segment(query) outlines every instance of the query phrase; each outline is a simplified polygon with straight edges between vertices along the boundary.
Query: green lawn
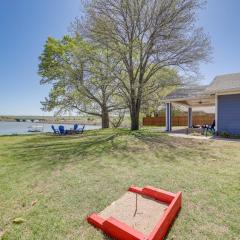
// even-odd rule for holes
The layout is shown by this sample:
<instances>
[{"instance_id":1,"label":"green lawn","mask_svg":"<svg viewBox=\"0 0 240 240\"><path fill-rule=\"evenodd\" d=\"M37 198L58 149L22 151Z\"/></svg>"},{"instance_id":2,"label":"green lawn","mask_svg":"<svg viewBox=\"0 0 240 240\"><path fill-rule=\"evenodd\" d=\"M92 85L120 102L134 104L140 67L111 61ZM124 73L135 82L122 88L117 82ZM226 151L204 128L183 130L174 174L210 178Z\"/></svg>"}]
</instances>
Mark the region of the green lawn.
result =
<instances>
[{"instance_id":1,"label":"green lawn","mask_svg":"<svg viewBox=\"0 0 240 240\"><path fill-rule=\"evenodd\" d=\"M86 216L94 211L100 211L123 194L129 186L133 184L139 186L151 185L174 192L183 191L183 207L169 234L167 239L197 240L212 239L240 239L240 143L234 142L212 141L203 141L190 139L170 138L166 134L143 130L132 133L127 130L96 130L76 136L59 137L50 135L20 136L6 136L0 137L0 239L17 239L50 239L87 239L91 240L108 239L103 234L92 227L85 220ZM21 217L26 221L21 224L13 224L13 219Z\"/></svg>"}]
</instances>

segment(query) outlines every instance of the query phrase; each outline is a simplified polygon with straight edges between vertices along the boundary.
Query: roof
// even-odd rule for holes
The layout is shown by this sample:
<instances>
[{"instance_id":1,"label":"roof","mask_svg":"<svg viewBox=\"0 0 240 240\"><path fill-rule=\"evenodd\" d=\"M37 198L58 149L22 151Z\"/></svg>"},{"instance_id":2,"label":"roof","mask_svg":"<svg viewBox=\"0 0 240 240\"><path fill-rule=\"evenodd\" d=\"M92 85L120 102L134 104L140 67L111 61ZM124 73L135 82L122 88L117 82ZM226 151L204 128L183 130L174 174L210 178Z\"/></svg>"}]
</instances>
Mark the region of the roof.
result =
<instances>
[{"instance_id":1,"label":"roof","mask_svg":"<svg viewBox=\"0 0 240 240\"><path fill-rule=\"evenodd\" d=\"M165 97L165 100L190 99L197 99L206 97L210 97L210 95L223 92L229 92L240 91L240 73L235 73L231 74L222 75L215 77L211 84L207 86L205 86L193 85L188 87L184 87L177 89Z\"/></svg>"},{"instance_id":2,"label":"roof","mask_svg":"<svg viewBox=\"0 0 240 240\"><path fill-rule=\"evenodd\" d=\"M195 98L197 96L204 95L204 92L207 86L191 85L193 86L179 88L174 91L165 97L165 99L180 99L185 98L183 99Z\"/></svg>"},{"instance_id":3,"label":"roof","mask_svg":"<svg viewBox=\"0 0 240 240\"><path fill-rule=\"evenodd\" d=\"M215 77L211 84L206 88L206 92L213 93L221 92L236 91L240 90L240 73L235 73L231 74L222 75Z\"/></svg>"}]
</instances>

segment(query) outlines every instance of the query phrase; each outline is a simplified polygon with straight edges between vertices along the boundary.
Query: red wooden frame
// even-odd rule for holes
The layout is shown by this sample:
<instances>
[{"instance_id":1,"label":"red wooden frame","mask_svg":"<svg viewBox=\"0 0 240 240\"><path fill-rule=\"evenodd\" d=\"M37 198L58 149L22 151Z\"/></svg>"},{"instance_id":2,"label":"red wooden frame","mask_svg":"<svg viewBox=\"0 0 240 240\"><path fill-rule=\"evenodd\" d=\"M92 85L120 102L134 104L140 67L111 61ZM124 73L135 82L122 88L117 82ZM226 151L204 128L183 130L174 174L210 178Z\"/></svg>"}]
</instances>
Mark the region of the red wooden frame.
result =
<instances>
[{"instance_id":1,"label":"red wooden frame","mask_svg":"<svg viewBox=\"0 0 240 240\"><path fill-rule=\"evenodd\" d=\"M91 224L100 229L108 235L115 239L122 240L162 240L166 235L170 227L177 215L181 208L182 200L182 193L180 192L176 193L176 194L159 189L149 186L142 188L131 186L128 191L147 196L156 200L167 203L168 207L161 218L152 231L149 236L147 236L140 232L123 223L112 217L110 217L107 219L103 219L102 217L95 213L87 217L87 221Z\"/></svg>"}]
</instances>

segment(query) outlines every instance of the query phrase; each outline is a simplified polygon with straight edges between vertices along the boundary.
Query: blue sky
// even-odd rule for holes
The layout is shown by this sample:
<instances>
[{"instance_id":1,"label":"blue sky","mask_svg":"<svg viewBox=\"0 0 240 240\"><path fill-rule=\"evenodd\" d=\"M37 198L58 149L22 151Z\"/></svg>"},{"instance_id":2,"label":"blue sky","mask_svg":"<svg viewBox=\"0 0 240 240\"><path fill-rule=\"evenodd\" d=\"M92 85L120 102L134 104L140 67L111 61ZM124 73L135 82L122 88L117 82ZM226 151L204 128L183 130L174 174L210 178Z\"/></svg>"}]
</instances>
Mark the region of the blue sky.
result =
<instances>
[{"instance_id":1,"label":"blue sky","mask_svg":"<svg viewBox=\"0 0 240 240\"><path fill-rule=\"evenodd\" d=\"M213 50L213 58L212 62L207 64L202 64L200 67L201 73L205 78L201 80L203 84L207 84L213 80L214 76L229 73L240 72L240 62L239 60L240 52L240 0L208 0L207 8L201 11L199 17L199 25L203 27L206 33L209 33L212 42Z\"/></svg>"},{"instance_id":2,"label":"blue sky","mask_svg":"<svg viewBox=\"0 0 240 240\"><path fill-rule=\"evenodd\" d=\"M42 115L40 101L44 99L48 94L48 87L39 85L40 78L37 74L38 62L38 57L42 52L44 43L49 35L58 38L66 33L70 23L81 11L80 4L80 0L1 0L0 5L0 90L0 115L6 114L23 115ZM209 0L206 9L202 10L199 16L199 25L203 27L210 36L214 50L212 63L200 65L200 71L203 76L201 83L208 84L216 75L235 72L240 72L240 63L239 59L240 53L240 0Z\"/></svg>"}]
</instances>

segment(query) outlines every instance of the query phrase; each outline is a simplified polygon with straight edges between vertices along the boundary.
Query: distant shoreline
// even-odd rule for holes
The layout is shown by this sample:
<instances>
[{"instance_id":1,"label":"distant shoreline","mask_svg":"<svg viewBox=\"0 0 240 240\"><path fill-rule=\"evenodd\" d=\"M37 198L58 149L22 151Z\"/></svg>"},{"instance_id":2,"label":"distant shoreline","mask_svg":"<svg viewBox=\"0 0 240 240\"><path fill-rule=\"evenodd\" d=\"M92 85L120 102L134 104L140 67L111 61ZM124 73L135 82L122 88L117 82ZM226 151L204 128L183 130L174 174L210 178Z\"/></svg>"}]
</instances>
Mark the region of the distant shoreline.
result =
<instances>
[{"instance_id":1,"label":"distant shoreline","mask_svg":"<svg viewBox=\"0 0 240 240\"><path fill-rule=\"evenodd\" d=\"M0 122L23 122L31 124L54 124L58 125L63 124L74 124L96 126L100 126L102 125L101 118L99 117L87 115L85 116L63 116L59 117L47 116L30 116L24 115L20 116L10 115L0 115ZM125 116L124 120L121 126L124 127L129 127L130 125L130 118L129 116ZM113 118L115 117L110 117Z\"/></svg>"},{"instance_id":2,"label":"distant shoreline","mask_svg":"<svg viewBox=\"0 0 240 240\"><path fill-rule=\"evenodd\" d=\"M75 116L65 117L58 117L44 116L46 117L40 116L0 116L0 122L26 122L34 124L40 123L43 124L79 124L84 125L82 124L95 126L100 125L101 125L101 122L99 118L90 116L84 116L78 117L80 116L73 117Z\"/></svg>"},{"instance_id":3,"label":"distant shoreline","mask_svg":"<svg viewBox=\"0 0 240 240\"><path fill-rule=\"evenodd\" d=\"M92 122L76 120L66 120L52 121L48 120L50 121L45 120L47 121L26 121L28 120L22 121L18 121L11 119L13 120L1 119L0 118L0 122L14 122L35 124L74 124L89 125L96 126L100 124L96 122L92 123L94 122Z\"/></svg>"},{"instance_id":4,"label":"distant shoreline","mask_svg":"<svg viewBox=\"0 0 240 240\"><path fill-rule=\"evenodd\" d=\"M20 135L42 133L50 133L54 132L51 126L54 125L57 130L60 125L62 125L67 130L73 129L74 128L74 124L70 122L64 122L66 123L60 122L55 123L39 122L35 123L26 121L26 122L6 121L0 121L0 136L7 135L16 135L14 134ZM85 124L85 130L89 130L102 128L101 127L101 125L99 125ZM84 124L76 123L80 126ZM32 130L34 131L32 132L28 130ZM36 130L37 130L37 132L33 132Z\"/></svg>"}]
</instances>

